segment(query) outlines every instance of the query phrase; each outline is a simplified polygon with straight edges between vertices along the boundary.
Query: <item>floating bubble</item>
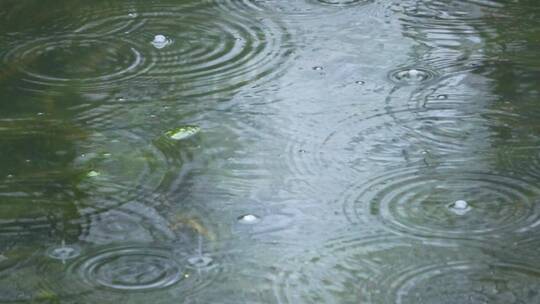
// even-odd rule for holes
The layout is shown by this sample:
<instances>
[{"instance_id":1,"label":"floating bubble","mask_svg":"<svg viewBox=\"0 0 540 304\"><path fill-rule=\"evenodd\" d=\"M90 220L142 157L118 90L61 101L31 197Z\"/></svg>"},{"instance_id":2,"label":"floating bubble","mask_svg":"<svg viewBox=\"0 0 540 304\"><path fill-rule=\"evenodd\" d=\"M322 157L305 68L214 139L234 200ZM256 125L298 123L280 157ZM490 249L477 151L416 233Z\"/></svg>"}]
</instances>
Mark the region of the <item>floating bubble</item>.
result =
<instances>
[{"instance_id":1,"label":"floating bubble","mask_svg":"<svg viewBox=\"0 0 540 304\"><path fill-rule=\"evenodd\" d=\"M244 224L254 224L258 223L261 219L257 215L251 214L246 214L239 217L238 218L238 222Z\"/></svg>"},{"instance_id":2,"label":"floating bubble","mask_svg":"<svg viewBox=\"0 0 540 304\"><path fill-rule=\"evenodd\" d=\"M152 43L152 45L158 49L161 49L171 44L173 42L165 36L163 35L156 35L153 40Z\"/></svg>"},{"instance_id":3,"label":"floating bubble","mask_svg":"<svg viewBox=\"0 0 540 304\"><path fill-rule=\"evenodd\" d=\"M439 94L436 98L439 100L444 100L448 99L448 95L442 94L440 96Z\"/></svg>"},{"instance_id":4,"label":"floating bubble","mask_svg":"<svg viewBox=\"0 0 540 304\"><path fill-rule=\"evenodd\" d=\"M459 215L463 215L470 211L472 209L471 208L467 202L463 200L457 200L456 202L452 203L449 207L450 210L455 213Z\"/></svg>"}]
</instances>

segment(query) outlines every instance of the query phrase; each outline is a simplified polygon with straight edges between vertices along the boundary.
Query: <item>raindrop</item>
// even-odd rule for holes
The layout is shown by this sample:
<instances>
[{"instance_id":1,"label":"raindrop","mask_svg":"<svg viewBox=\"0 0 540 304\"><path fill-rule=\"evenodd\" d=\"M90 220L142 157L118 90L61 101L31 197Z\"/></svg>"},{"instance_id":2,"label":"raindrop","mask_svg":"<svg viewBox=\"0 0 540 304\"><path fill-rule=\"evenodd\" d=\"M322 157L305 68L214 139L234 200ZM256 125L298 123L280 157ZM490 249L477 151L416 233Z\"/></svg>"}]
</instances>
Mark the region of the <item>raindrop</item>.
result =
<instances>
[{"instance_id":1,"label":"raindrop","mask_svg":"<svg viewBox=\"0 0 540 304\"><path fill-rule=\"evenodd\" d=\"M213 262L213 260L210 256L204 255L196 255L198 256L189 257L187 260L190 265L191 266L196 269L198 269L207 268L211 266Z\"/></svg>"},{"instance_id":2,"label":"raindrop","mask_svg":"<svg viewBox=\"0 0 540 304\"><path fill-rule=\"evenodd\" d=\"M54 259L60 260L64 263L67 260L75 258L79 256L81 252L81 250L78 246L74 245L72 245L66 246L65 241L62 241L62 243L60 247L57 246L49 248L47 251L47 256Z\"/></svg>"},{"instance_id":3,"label":"raindrop","mask_svg":"<svg viewBox=\"0 0 540 304\"><path fill-rule=\"evenodd\" d=\"M251 214L246 214L239 217L238 218L238 222L242 224L254 224L258 223L261 219L257 215Z\"/></svg>"},{"instance_id":4,"label":"raindrop","mask_svg":"<svg viewBox=\"0 0 540 304\"><path fill-rule=\"evenodd\" d=\"M394 82L400 84L418 84L423 83L429 81L433 79L437 76L436 72L428 69L422 68L404 68L395 70L390 73L389 78Z\"/></svg>"}]
</instances>

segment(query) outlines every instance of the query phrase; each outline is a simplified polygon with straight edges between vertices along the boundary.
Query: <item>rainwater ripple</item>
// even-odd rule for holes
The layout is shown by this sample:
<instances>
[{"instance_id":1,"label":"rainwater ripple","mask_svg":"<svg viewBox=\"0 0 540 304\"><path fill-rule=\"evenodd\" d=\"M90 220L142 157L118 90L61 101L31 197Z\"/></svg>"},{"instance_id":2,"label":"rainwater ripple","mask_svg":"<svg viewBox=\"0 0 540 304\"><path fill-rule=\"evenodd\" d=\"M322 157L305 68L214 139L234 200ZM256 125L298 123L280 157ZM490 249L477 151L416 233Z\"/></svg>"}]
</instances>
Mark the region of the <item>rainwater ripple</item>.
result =
<instances>
[{"instance_id":1,"label":"rainwater ripple","mask_svg":"<svg viewBox=\"0 0 540 304\"><path fill-rule=\"evenodd\" d=\"M353 223L367 224L376 221L392 231L403 234L425 237L464 238L473 238L488 234L492 237L499 237L504 233L523 234L540 226L540 210L537 203L540 196L540 189L532 181L516 177L478 171L457 170L453 168L440 167L432 171L416 168L394 171L352 186L338 201L343 204L346 216ZM471 208L469 212L460 215L453 212L448 207L457 200L466 200Z\"/></svg>"},{"instance_id":2,"label":"rainwater ripple","mask_svg":"<svg viewBox=\"0 0 540 304\"><path fill-rule=\"evenodd\" d=\"M217 2L215 3L227 11L232 12L250 10L256 12L267 12L284 15L289 17L305 19L318 18L324 15L328 16L328 14L337 14L355 6L360 6L367 5L373 2L373 0L293 0L285 2L277 0L248 0L226 1L220 1L210 0Z\"/></svg>"},{"instance_id":3,"label":"rainwater ripple","mask_svg":"<svg viewBox=\"0 0 540 304\"><path fill-rule=\"evenodd\" d=\"M73 260L65 260L65 265L61 263L51 263L51 260L40 262L39 270L42 274L37 288L62 299L68 299L75 298L79 301L119 301L165 303L169 303L171 298L180 298L188 301L204 293L217 280L221 280L222 275L226 269L222 257L199 249L189 250L161 243L120 243L112 245L92 247L87 245L82 255Z\"/></svg>"},{"instance_id":4,"label":"rainwater ripple","mask_svg":"<svg viewBox=\"0 0 540 304\"><path fill-rule=\"evenodd\" d=\"M278 303L332 303L338 300L349 303L535 303L540 296L535 287L540 279L540 270L524 261L519 262L510 252L502 251L491 244L473 241L452 244L440 239L421 241L383 233L365 234L361 237L346 233L339 237L325 242L323 247L305 251L295 257L284 260L285 267L277 267L276 275L272 279L274 286L274 293Z\"/></svg>"},{"instance_id":5,"label":"rainwater ripple","mask_svg":"<svg viewBox=\"0 0 540 304\"><path fill-rule=\"evenodd\" d=\"M381 280L399 268L401 262L409 263L410 253L417 251L431 253L433 249L437 249L438 254L451 248L445 247L438 248L435 243L423 244L419 242L393 235L381 233L368 233L361 236L356 236L346 233L322 243L324 246L305 251L283 260L283 265L277 266L276 276L272 277L274 293L278 303L332 303L339 299L346 303L393 303L393 301L384 301L378 302L379 297L386 296L387 292L381 290ZM430 260L435 257L434 253L424 257Z\"/></svg>"},{"instance_id":6,"label":"rainwater ripple","mask_svg":"<svg viewBox=\"0 0 540 304\"><path fill-rule=\"evenodd\" d=\"M284 27L278 22L270 18L256 18L246 15L235 15L227 18L210 7L184 11L178 10L147 12L140 16L146 20L146 24L127 35L138 43L151 45L156 36L165 36L169 43L158 48L146 49L155 66L136 82L140 86L161 85L165 98L210 95L233 91L254 80L267 79L279 73L291 52L290 37Z\"/></svg>"},{"instance_id":7,"label":"rainwater ripple","mask_svg":"<svg viewBox=\"0 0 540 304\"><path fill-rule=\"evenodd\" d=\"M116 88L121 84L150 70L154 64L141 52L142 48L130 40L123 37L96 37L89 35L57 35L34 39L19 44L2 56L2 64L8 67L15 66L25 84L24 89L39 92L46 88L77 86L80 90L92 91Z\"/></svg>"},{"instance_id":8,"label":"rainwater ripple","mask_svg":"<svg viewBox=\"0 0 540 304\"><path fill-rule=\"evenodd\" d=\"M395 277L388 278L391 298L387 300L397 304L418 303L440 303L444 304L459 303L534 303L540 301L540 295L536 287L540 282L540 270L530 265L518 263L508 263L498 262L488 263L464 261L453 261L419 267L410 267L404 271L396 273Z\"/></svg>"},{"instance_id":9,"label":"rainwater ripple","mask_svg":"<svg viewBox=\"0 0 540 304\"><path fill-rule=\"evenodd\" d=\"M110 248L100 251L89 257L74 264L71 271L76 273L83 280L85 284L108 288L114 290L150 290L162 288L170 286L183 279L182 269L179 263L173 259L170 251L166 248L152 247L119 247L117 248Z\"/></svg>"},{"instance_id":10,"label":"rainwater ripple","mask_svg":"<svg viewBox=\"0 0 540 304\"><path fill-rule=\"evenodd\" d=\"M346 170L364 171L371 166L383 166L394 167L403 165L420 164L431 166L439 162L441 157L448 161L461 161L470 159L476 148L473 143L487 136L483 129L476 126L484 121L480 116L462 110L457 103L444 107L433 106L418 108L416 104L402 103L367 112L351 111L347 117L328 123L324 129L318 126L318 116L309 121L311 128L292 134L286 146L286 162L298 174L317 174L329 169Z\"/></svg>"}]
</instances>

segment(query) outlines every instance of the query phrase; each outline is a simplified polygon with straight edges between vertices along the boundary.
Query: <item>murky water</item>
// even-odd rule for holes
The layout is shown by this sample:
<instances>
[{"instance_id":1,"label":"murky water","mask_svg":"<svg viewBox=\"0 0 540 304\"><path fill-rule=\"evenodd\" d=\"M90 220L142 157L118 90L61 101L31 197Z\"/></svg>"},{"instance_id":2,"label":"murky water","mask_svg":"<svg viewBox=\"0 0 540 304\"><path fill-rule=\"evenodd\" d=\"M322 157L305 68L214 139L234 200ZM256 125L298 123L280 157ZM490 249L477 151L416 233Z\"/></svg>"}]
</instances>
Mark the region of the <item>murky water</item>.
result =
<instances>
[{"instance_id":1,"label":"murky water","mask_svg":"<svg viewBox=\"0 0 540 304\"><path fill-rule=\"evenodd\" d=\"M3 0L0 9L0 303L540 303L540 111L537 104L540 100L540 6L534 0L327 0L73 1Z\"/></svg>"}]
</instances>

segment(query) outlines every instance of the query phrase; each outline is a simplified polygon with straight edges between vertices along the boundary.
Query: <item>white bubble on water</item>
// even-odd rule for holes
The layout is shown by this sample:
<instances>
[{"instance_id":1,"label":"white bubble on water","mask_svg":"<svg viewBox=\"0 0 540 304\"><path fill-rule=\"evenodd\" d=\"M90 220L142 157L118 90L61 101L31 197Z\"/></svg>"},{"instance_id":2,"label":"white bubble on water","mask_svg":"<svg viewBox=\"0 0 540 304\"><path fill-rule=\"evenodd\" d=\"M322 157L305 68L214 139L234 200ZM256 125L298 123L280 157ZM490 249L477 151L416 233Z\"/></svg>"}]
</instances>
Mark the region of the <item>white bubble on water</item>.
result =
<instances>
[{"instance_id":1,"label":"white bubble on water","mask_svg":"<svg viewBox=\"0 0 540 304\"><path fill-rule=\"evenodd\" d=\"M259 222L261 218L256 215L252 214L246 214L239 217L238 218L238 222L242 224L254 224Z\"/></svg>"},{"instance_id":2,"label":"white bubble on water","mask_svg":"<svg viewBox=\"0 0 540 304\"><path fill-rule=\"evenodd\" d=\"M458 215L463 215L470 211L471 209L467 201L463 200L458 200L453 203L449 205L449 210Z\"/></svg>"},{"instance_id":3,"label":"white bubble on water","mask_svg":"<svg viewBox=\"0 0 540 304\"><path fill-rule=\"evenodd\" d=\"M172 41L164 35L160 34L156 35L155 34L153 41L151 42L154 47L158 49L161 49L167 46L172 43Z\"/></svg>"}]
</instances>

